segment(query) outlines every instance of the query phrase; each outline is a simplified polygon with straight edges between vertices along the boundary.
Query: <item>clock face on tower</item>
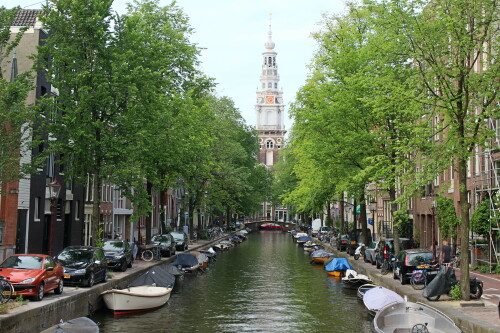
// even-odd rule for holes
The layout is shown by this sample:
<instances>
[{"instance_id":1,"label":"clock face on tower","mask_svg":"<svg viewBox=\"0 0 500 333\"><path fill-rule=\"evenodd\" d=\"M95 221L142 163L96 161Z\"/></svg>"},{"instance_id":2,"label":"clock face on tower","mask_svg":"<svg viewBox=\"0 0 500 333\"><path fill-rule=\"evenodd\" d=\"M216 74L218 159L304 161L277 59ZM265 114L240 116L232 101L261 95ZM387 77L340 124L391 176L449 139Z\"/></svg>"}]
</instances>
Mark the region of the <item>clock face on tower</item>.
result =
<instances>
[{"instance_id":1,"label":"clock face on tower","mask_svg":"<svg viewBox=\"0 0 500 333\"><path fill-rule=\"evenodd\" d=\"M274 104L274 96L266 96L266 104Z\"/></svg>"}]
</instances>

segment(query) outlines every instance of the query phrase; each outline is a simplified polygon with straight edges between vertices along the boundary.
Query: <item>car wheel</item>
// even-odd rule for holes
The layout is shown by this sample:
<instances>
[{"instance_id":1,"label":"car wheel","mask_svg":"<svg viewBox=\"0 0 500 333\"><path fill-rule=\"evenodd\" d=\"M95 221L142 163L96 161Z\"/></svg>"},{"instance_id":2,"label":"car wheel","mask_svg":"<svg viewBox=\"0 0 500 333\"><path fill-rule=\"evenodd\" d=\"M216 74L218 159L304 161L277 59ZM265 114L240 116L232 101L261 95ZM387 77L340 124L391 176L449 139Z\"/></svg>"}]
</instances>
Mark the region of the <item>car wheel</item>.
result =
<instances>
[{"instance_id":1,"label":"car wheel","mask_svg":"<svg viewBox=\"0 0 500 333\"><path fill-rule=\"evenodd\" d=\"M132 268L133 259L131 259L130 263L128 263L127 267L130 268Z\"/></svg>"},{"instance_id":2,"label":"car wheel","mask_svg":"<svg viewBox=\"0 0 500 333\"><path fill-rule=\"evenodd\" d=\"M381 268L381 264L377 258L376 260L376 268L379 269Z\"/></svg>"},{"instance_id":3,"label":"car wheel","mask_svg":"<svg viewBox=\"0 0 500 333\"><path fill-rule=\"evenodd\" d=\"M370 261L371 265L375 265L376 263L374 259L372 258L374 257L370 257Z\"/></svg>"},{"instance_id":4,"label":"car wheel","mask_svg":"<svg viewBox=\"0 0 500 333\"><path fill-rule=\"evenodd\" d=\"M37 292L35 296L33 296L33 300L36 301L41 301L43 299L44 295L44 284L45 283L41 282L38 287Z\"/></svg>"},{"instance_id":5,"label":"car wheel","mask_svg":"<svg viewBox=\"0 0 500 333\"><path fill-rule=\"evenodd\" d=\"M126 259L122 262L120 269L120 271L125 272L127 268L127 264Z\"/></svg>"},{"instance_id":6,"label":"car wheel","mask_svg":"<svg viewBox=\"0 0 500 333\"><path fill-rule=\"evenodd\" d=\"M177 254L176 253L176 249L174 246L172 254L173 255Z\"/></svg>"},{"instance_id":7,"label":"car wheel","mask_svg":"<svg viewBox=\"0 0 500 333\"><path fill-rule=\"evenodd\" d=\"M402 285L405 285L406 284L406 280L403 275L402 271L400 268L399 275L399 279Z\"/></svg>"},{"instance_id":8,"label":"car wheel","mask_svg":"<svg viewBox=\"0 0 500 333\"><path fill-rule=\"evenodd\" d=\"M107 267L104 271L103 282L107 282L108 280L108 274Z\"/></svg>"},{"instance_id":9,"label":"car wheel","mask_svg":"<svg viewBox=\"0 0 500 333\"><path fill-rule=\"evenodd\" d=\"M184 247L184 251L187 251L188 249L188 244L185 244Z\"/></svg>"},{"instance_id":10,"label":"car wheel","mask_svg":"<svg viewBox=\"0 0 500 333\"><path fill-rule=\"evenodd\" d=\"M63 278L61 278L56 289L55 288L54 293L58 295L62 294L64 288L63 283Z\"/></svg>"},{"instance_id":11,"label":"car wheel","mask_svg":"<svg viewBox=\"0 0 500 333\"><path fill-rule=\"evenodd\" d=\"M393 279L397 280L398 278L399 280L399 275L396 274L396 270L394 268L393 271Z\"/></svg>"},{"instance_id":12,"label":"car wheel","mask_svg":"<svg viewBox=\"0 0 500 333\"><path fill-rule=\"evenodd\" d=\"M90 272L87 282L87 287L89 287L89 288L93 286L95 282L95 277L94 272Z\"/></svg>"}]
</instances>

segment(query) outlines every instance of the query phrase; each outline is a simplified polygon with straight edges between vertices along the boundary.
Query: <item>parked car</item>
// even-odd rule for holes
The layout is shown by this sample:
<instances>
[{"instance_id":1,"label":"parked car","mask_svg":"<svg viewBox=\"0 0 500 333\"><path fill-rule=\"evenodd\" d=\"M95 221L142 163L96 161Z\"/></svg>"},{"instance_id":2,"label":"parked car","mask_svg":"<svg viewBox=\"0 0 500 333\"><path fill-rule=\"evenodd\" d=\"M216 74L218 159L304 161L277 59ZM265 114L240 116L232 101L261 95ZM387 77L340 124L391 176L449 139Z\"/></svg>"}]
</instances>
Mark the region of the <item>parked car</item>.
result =
<instances>
[{"instance_id":1,"label":"parked car","mask_svg":"<svg viewBox=\"0 0 500 333\"><path fill-rule=\"evenodd\" d=\"M433 255L431 250L423 248L419 248L417 249L408 249L400 251L396 258L395 263L394 261L393 277L400 280L401 284L406 284L409 280L413 271L417 268L418 265L432 264L433 260Z\"/></svg>"},{"instance_id":2,"label":"parked car","mask_svg":"<svg viewBox=\"0 0 500 333\"><path fill-rule=\"evenodd\" d=\"M128 242L121 240L108 240L104 242L103 250L104 250L108 268L114 269L115 270L126 271L126 269L132 267L133 259L134 261L132 250Z\"/></svg>"},{"instance_id":3,"label":"parked car","mask_svg":"<svg viewBox=\"0 0 500 333\"><path fill-rule=\"evenodd\" d=\"M175 231L170 233L173 237L175 241L177 250L184 251L188 249L188 237L186 234L186 233L180 231L178 232Z\"/></svg>"},{"instance_id":4,"label":"parked car","mask_svg":"<svg viewBox=\"0 0 500 333\"><path fill-rule=\"evenodd\" d=\"M347 234L343 234L339 236L337 240L337 250L342 252L347 250L349 240L349 236Z\"/></svg>"},{"instance_id":5,"label":"parked car","mask_svg":"<svg viewBox=\"0 0 500 333\"><path fill-rule=\"evenodd\" d=\"M60 254L56 256L55 260L61 264L64 269L64 283L67 285L78 285L92 287L96 282L105 281L107 280L107 263L103 248L98 247L81 246L68 246Z\"/></svg>"},{"instance_id":6,"label":"parked car","mask_svg":"<svg viewBox=\"0 0 500 333\"><path fill-rule=\"evenodd\" d=\"M155 244L159 244L160 245L160 249L162 256L168 256L168 257L175 254L176 250L176 243L174 237L170 234L165 234L161 235L156 235L152 237L151 242Z\"/></svg>"},{"instance_id":7,"label":"parked car","mask_svg":"<svg viewBox=\"0 0 500 333\"><path fill-rule=\"evenodd\" d=\"M333 230L331 226L322 226L321 228L320 226L319 233L320 235L324 235L329 233Z\"/></svg>"},{"instance_id":8,"label":"parked car","mask_svg":"<svg viewBox=\"0 0 500 333\"><path fill-rule=\"evenodd\" d=\"M373 241L366 246L365 251L365 259L364 257L365 262L369 262L373 265L375 265L376 261L376 257L379 251L378 245L379 243L379 241Z\"/></svg>"},{"instance_id":9,"label":"parked car","mask_svg":"<svg viewBox=\"0 0 500 333\"><path fill-rule=\"evenodd\" d=\"M354 255L355 251L358 246L358 243L362 243L367 244L371 243L372 239L371 233L369 229L368 232L368 239L363 239L362 229L354 229L349 232L349 241L348 246L346 252L348 252L351 256Z\"/></svg>"},{"instance_id":10,"label":"parked car","mask_svg":"<svg viewBox=\"0 0 500 333\"><path fill-rule=\"evenodd\" d=\"M45 293L53 290L57 294L63 293L63 267L60 263L55 262L53 258L47 255L37 254L14 254L7 257L0 265L0 275L6 277L12 284L14 288L14 296L32 297L33 301L39 301L43 299Z\"/></svg>"},{"instance_id":11,"label":"parked car","mask_svg":"<svg viewBox=\"0 0 500 333\"><path fill-rule=\"evenodd\" d=\"M391 237L380 241L378 245L378 250L376 254L376 268L380 268L384 259L388 256L395 255L394 250L394 241ZM411 248L412 246L410 239L406 238L399 238L400 251Z\"/></svg>"}]
</instances>

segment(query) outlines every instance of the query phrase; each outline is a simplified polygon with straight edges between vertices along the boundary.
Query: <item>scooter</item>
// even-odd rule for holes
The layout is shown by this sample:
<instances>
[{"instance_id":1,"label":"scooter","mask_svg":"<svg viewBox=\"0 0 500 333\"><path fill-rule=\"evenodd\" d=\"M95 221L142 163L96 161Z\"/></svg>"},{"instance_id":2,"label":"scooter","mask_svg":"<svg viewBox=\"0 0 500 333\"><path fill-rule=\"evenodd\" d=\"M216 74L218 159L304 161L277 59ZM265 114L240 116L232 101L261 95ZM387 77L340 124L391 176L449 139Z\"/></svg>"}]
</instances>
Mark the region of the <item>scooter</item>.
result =
<instances>
[{"instance_id":1,"label":"scooter","mask_svg":"<svg viewBox=\"0 0 500 333\"><path fill-rule=\"evenodd\" d=\"M430 283L428 283L423 292L422 296L426 298L430 301L435 301L439 300L440 296L444 294L451 297L451 291L453 287L460 282L456 278L453 267L442 266L439 271L439 272ZM480 299L483 293L483 282L475 277L470 277L470 299Z\"/></svg>"},{"instance_id":2,"label":"scooter","mask_svg":"<svg viewBox=\"0 0 500 333\"><path fill-rule=\"evenodd\" d=\"M354 259L357 260L362 256L364 257L365 251L365 244L363 243L359 243L359 244L355 251L354 255Z\"/></svg>"}]
</instances>

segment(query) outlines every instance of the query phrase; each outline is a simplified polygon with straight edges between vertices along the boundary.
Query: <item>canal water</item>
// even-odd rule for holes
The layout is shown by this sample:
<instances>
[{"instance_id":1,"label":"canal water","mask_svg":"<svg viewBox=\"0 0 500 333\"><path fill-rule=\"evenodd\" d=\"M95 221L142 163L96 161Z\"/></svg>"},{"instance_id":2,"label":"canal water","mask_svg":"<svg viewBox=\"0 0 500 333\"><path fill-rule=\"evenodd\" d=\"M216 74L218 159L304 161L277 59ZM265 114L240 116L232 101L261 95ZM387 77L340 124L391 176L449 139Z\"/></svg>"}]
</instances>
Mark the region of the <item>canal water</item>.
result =
<instances>
[{"instance_id":1,"label":"canal water","mask_svg":"<svg viewBox=\"0 0 500 333\"><path fill-rule=\"evenodd\" d=\"M344 289L340 281L328 276L321 265L311 265L308 254L296 245L289 234L270 231L249 234L248 240L229 250L218 254L217 261L211 265L206 273L185 277L177 284L169 301L164 307L154 311L137 315L125 316L115 319L109 311L103 310L95 314L92 319L100 323L100 333L119 332L228 332L312 332L316 333L327 332L370 332L371 317L361 301L357 299L356 291Z\"/></svg>"}]
</instances>

